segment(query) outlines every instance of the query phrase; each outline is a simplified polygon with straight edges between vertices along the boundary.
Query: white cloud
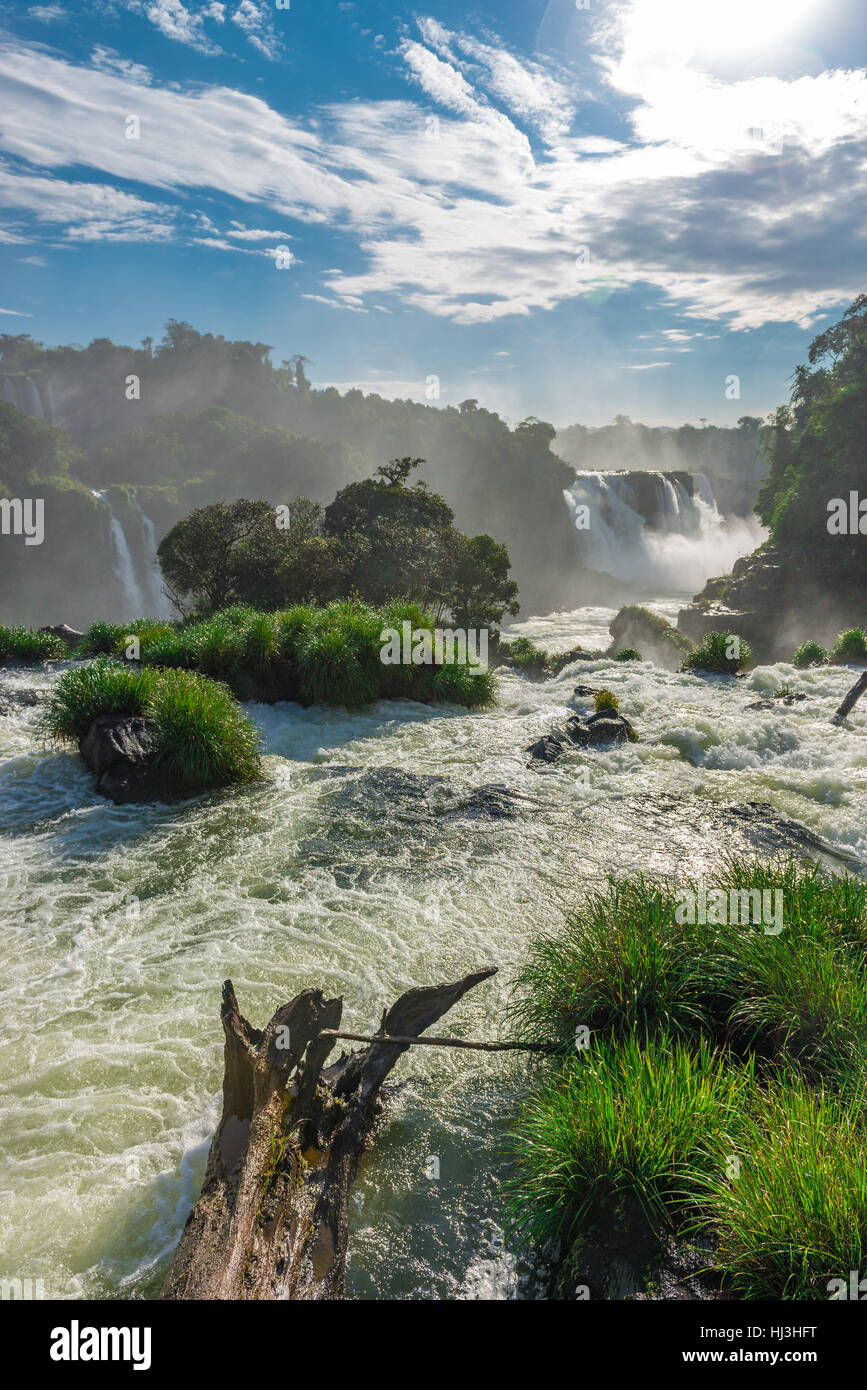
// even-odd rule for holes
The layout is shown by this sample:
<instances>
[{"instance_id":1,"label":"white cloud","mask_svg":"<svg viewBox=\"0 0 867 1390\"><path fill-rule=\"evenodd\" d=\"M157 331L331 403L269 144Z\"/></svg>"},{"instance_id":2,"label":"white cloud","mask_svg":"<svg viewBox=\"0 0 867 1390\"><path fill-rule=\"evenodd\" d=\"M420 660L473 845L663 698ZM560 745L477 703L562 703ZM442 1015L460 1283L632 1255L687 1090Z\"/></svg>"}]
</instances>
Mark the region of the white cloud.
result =
<instances>
[{"instance_id":1,"label":"white cloud","mask_svg":"<svg viewBox=\"0 0 867 1390\"><path fill-rule=\"evenodd\" d=\"M29 7L27 13L30 18L42 23L53 23L66 17L66 12L63 6L56 4L38 5Z\"/></svg>"},{"instance_id":2,"label":"white cloud","mask_svg":"<svg viewBox=\"0 0 867 1390\"><path fill-rule=\"evenodd\" d=\"M279 56L281 49L280 42L274 30L270 11L267 5L253 0L241 0L241 3L232 16L232 22L242 29L250 43L268 59L273 60Z\"/></svg>"},{"instance_id":3,"label":"white cloud","mask_svg":"<svg viewBox=\"0 0 867 1390\"><path fill-rule=\"evenodd\" d=\"M131 82L147 85L151 80L151 74L148 68L142 65L121 57L114 50L101 45L96 45L91 55L91 62L94 67L102 71L116 73L126 78Z\"/></svg>"},{"instance_id":4,"label":"white cloud","mask_svg":"<svg viewBox=\"0 0 867 1390\"><path fill-rule=\"evenodd\" d=\"M305 126L279 113L258 97L218 85L187 91L134 84L129 71L81 69L42 50L9 43L0 54L0 148L40 168L39 176L19 175L12 194L40 220L68 224L68 238L188 235L191 215L200 241L213 245L289 239L260 225L273 216L348 234L363 258L361 270L321 272L321 300L387 311L386 297L459 323L482 323L554 308L568 299L643 285L663 298L682 319L713 319L739 329L782 320L808 326L815 315L850 299L862 288L864 235L858 209L867 191L867 77L860 71L725 81L678 59L661 72L640 31L626 25L617 48L599 57L600 69L628 109L635 136L629 143L569 132L574 100L562 79L495 46L425 21L421 42L405 39L399 52L411 85L427 99L334 102ZM257 210L225 231L188 207L195 192L231 197ZM131 180L158 193L153 204L92 180L87 186L49 176L68 165L89 168L92 178ZM122 139L123 121L132 108L143 122L140 142ZM663 352L683 351L691 335L678 328L667 337ZM590 247L590 264L576 265L577 247ZM253 0L244 23L254 32Z\"/></svg>"},{"instance_id":5,"label":"white cloud","mask_svg":"<svg viewBox=\"0 0 867 1390\"><path fill-rule=\"evenodd\" d=\"M32 317L32 314L22 312L4 308L0 308L0 315L20 316L27 317Z\"/></svg>"}]
</instances>

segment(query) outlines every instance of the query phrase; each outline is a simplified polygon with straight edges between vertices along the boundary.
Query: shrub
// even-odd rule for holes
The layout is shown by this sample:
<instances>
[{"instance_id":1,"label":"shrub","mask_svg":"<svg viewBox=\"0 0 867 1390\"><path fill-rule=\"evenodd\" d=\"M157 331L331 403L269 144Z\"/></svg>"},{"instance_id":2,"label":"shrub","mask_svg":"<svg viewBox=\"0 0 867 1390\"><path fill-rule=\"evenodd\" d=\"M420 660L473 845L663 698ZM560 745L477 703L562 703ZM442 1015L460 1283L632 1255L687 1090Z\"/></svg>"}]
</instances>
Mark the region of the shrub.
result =
<instances>
[{"instance_id":1,"label":"shrub","mask_svg":"<svg viewBox=\"0 0 867 1390\"><path fill-rule=\"evenodd\" d=\"M41 632L19 626L0 627L0 664L10 664L17 663L34 664L50 660L65 660L70 656L65 642L54 634Z\"/></svg>"},{"instance_id":2,"label":"shrub","mask_svg":"<svg viewBox=\"0 0 867 1390\"><path fill-rule=\"evenodd\" d=\"M155 679L154 673L129 666L120 665L102 658L94 663L78 667L65 673L55 685L47 698L40 723L43 734L54 739L79 742L86 736L94 720L101 715L115 714L132 716L146 714L150 707Z\"/></svg>"},{"instance_id":3,"label":"shrub","mask_svg":"<svg viewBox=\"0 0 867 1390\"><path fill-rule=\"evenodd\" d=\"M643 659L640 653L633 648L626 647L617 652L613 660L620 662L625 662L642 661Z\"/></svg>"},{"instance_id":4,"label":"shrub","mask_svg":"<svg viewBox=\"0 0 867 1390\"><path fill-rule=\"evenodd\" d=\"M173 788L194 790L252 781L261 774L257 734L226 687L194 672L123 665L103 659L63 674L50 694L42 718L43 735L62 741L81 742L98 716L112 714L143 716L153 721L156 738L155 765L162 769Z\"/></svg>"},{"instance_id":5,"label":"shrub","mask_svg":"<svg viewBox=\"0 0 867 1390\"><path fill-rule=\"evenodd\" d=\"M862 628L856 627L840 633L834 643L830 653L830 661L837 664L858 663L867 662L867 634Z\"/></svg>"},{"instance_id":6,"label":"shrub","mask_svg":"<svg viewBox=\"0 0 867 1390\"><path fill-rule=\"evenodd\" d=\"M787 1078L765 1093L757 1092L746 1111L733 1152L742 1156L737 1178L726 1179L725 1155L710 1178L699 1178L697 1185L706 1187L706 1215L700 1225L716 1241L714 1264L727 1278L735 1292L748 1299L810 1299L830 1297L830 1280L843 1279L848 1287L850 1270L867 1275L867 1146L864 1135L863 1098L857 1097L845 1102L822 1091L813 1091L797 1078Z\"/></svg>"},{"instance_id":7,"label":"shrub","mask_svg":"<svg viewBox=\"0 0 867 1390\"><path fill-rule=\"evenodd\" d=\"M506 661L518 669L525 669L544 668L548 662L548 653L537 646L527 637L518 637L508 642L501 642L499 649L500 656Z\"/></svg>"},{"instance_id":8,"label":"shrub","mask_svg":"<svg viewBox=\"0 0 867 1390\"><path fill-rule=\"evenodd\" d=\"M681 667L682 671L703 671L734 675L750 666L753 662L753 653L748 643L736 634L729 632L712 632L707 634L699 646L685 657Z\"/></svg>"},{"instance_id":9,"label":"shrub","mask_svg":"<svg viewBox=\"0 0 867 1390\"><path fill-rule=\"evenodd\" d=\"M750 1065L731 1065L703 1041L693 1050L663 1035L643 1045L633 1036L617 1044L603 1042L574 1058L533 1097L512 1135L511 1150L517 1175L506 1184L506 1204L510 1228L539 1241L571 1241L603 1205L625 1195L634 1195L650 1217L662 1216L665 1207L680 1207L699 1196L717 1164L717 1154L729 1144L752 1077Z\"/></svg>"},{"instance_id":10,"label":"shrub","mask_svg":"<svg viewBox=\"0 0 867 1390\"><path fill-rule=\"evenodd\" d=\"M827 664L829 657L827 650L815 641L805 641L793 654L791 664L797 669L806 669L810 667Z\"/></svg>"},{"instance_id":11,"label":"shrub","mask_svg":"<svg viewBox=\"0 0 867 1390\"><path fill-rule=\"evenodd\" d=\"M610 709L616 712L619 708L619 698L609 690L604 689L597 692L594 696L594 702L595 710L598 714L607 709Z\"/></svg>"}]
</instances>

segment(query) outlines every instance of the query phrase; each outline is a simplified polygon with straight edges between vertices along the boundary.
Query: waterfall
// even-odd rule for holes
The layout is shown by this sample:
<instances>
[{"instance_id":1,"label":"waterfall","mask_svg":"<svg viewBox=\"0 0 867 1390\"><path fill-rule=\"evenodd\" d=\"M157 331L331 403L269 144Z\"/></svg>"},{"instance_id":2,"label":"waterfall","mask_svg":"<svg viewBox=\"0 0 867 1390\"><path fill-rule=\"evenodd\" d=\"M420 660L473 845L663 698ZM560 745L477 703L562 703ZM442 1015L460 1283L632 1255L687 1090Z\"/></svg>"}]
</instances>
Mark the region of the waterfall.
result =
<instances>
[{"instance_id":1,"label":"waterfall","mask_svg":"<svg viewBox=\"0 0 867 1390\"><path fill-rule=\"evenodd\" d=\"M156 532L153 523L144 513L134 496L133 503L140 518L142 531L146 571L145 579L152 615L161 618L172 617L171 605L163 589L157 556Z\"/></svg>"},{"instance_id":2,"label":"waterfall","mask_svg":"<svg viewBox=\"0 0 867 1390\"><path fill-rule=\"evenodd\" d=\"M110 517L109 527L114 557L114 573L121 590L123 606L123 615L125 619L143 616L146 607L142 591L137 581L132 554L122 524L115 514L106 492L95 491L94 495L109 509Z\"/></svg>"},{"instance_id":3,"label":"waterfall","mask_svg":"<svg viewBox=\"0 0 867 1390\"><path fill-rule=\"evenodd\" d=\"M28 376L23 379L23 404L20 408L26 413L40 419L44 419L44 410L39 392L32 378Z\"/></svg>"},{"instance_id":4,"label":"waterfall","mask_svg":"<svg viewBox=\"0 0 867 1390\"><path fill-rule=\"evenodd\" d=\"M755 526L747 522L727 521L718 511L710 482L704 474L666 473L638 470L617 472L579 472L574 485L564 493L575 526L579 566L636 585L637 589L661 592L697 592L711 576L729 572L735 559L756 547Z\"/></svg>"},{"instance_id":5,"label":"waterfall","mask_svg":"<svg viewBox=\"0 0 867 1390\"><path fill-rule=\"evenodd\" d=\"M22 412L40 419L46 419L46 410L40 390L31 376L13 378L5 375L0 383L0 400L14 406ZM40 377L47 407L47 418L51 424L55 424L55 409L51 384L47 377Z\"/></svg>"},{"instance_id":6,"label":"waterfall","mask_svg":"<svg viewBox=\"0 0 867 1390\"><path fill-rule=\"evenodd\" d=\"M43 394L47 408L47 413L48 419L52 426L56 426L56 412L52 386L50 378L43 376L42 380Z\"/></svg>"}]
</instances>

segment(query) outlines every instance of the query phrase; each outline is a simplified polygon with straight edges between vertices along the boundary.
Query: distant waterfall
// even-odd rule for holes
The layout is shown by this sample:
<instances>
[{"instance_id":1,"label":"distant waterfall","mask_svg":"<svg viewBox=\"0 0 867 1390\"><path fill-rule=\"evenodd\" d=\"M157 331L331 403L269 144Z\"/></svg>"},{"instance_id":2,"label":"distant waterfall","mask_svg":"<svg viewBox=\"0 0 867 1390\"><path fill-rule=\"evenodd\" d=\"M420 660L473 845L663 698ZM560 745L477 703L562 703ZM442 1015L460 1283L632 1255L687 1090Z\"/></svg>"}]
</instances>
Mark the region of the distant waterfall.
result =
<instances>
[{"instance_id":1,"label":"distant waterfall","mask_svg":"<svg viewBox=\"0 0 867 1390\"><path fill-rule=\"evenodd\" d=\"M149 605L149 615L164 618L172 616L172 608L163 588L157 555L157 546L155 529L153 523L143 512L137 500L133 497L133 504L139 516L141 524L145 559L145 580Z\"/></svg>"},{"instance_id":2,"label":"distant waterfall","mask_svg":"<svg viewBox=\"0 0 867 1390\"><path fill-rule=\"evenodd\" d=\"M747 522L727 521L718 511L710 482L704 474L668 473L646 471L600 472L580 472L573 486L564 493L576 529L577 555L580 567L606 574L644 590L696 593L711 576L729 572L735 559L756 547L756 527Z\"/></svg>"},{"instance_id":3,"label":"distant waterfall","mask_svg":"<svg viewBox=\"0 0 867 1390\"><path fill-rule=\"evenodd\" d=\"M121 591L124 620L145 615L145 601L137 580L133 558L122 524L115 514L106 492L94 491L94 495L108 508L110 514L109 527L114 559L114 575Z\"/></svg>"},{"instance_id":4,"label":"distant waterfall","mask_svg":"<svg viewBox=\"0 0 867 1390\"><path fill-rule=\"evenodd\" d=\"M39 419L46 419L46 405L49 423L55 424L55 412L53 394L50 382L47 377L40 377L44 399L39 387L31 376L17 377L4 376L0 385L0 398L3 402L13 405L22 412Z\"/></svg>"}]
</instances>

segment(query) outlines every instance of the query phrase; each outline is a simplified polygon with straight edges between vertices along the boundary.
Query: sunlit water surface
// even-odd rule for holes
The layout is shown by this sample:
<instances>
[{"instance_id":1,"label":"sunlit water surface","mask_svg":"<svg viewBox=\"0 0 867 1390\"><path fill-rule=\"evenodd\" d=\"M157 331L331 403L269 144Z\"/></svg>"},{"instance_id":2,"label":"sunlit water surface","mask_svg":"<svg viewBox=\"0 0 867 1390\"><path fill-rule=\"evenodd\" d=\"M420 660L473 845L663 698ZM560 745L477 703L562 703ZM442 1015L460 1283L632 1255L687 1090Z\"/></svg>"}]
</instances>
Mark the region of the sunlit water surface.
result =
<instances>
[{"instance_id":1,"label":"sunlit water surface","mask_svg":"<svg viewBox=\"0 0 867 1390\"><path fill-rule=\"evenodd\" d=\"M76 754L43 749L34 734L38 708L15 708L0 720L3 929L0 1166L0 1276L43 1279L47 1297L154 1297L202 1179L209 1140L218 1115L222 1067L219 985L231 976L243 1011L257 1025L304 985L344 995L346 1026L367 1031L402 990L495 963L500 976L470 994L448 1017L448 1028L467 1037L497 1037L513 974L533 935L558 926L568 905L611 871L705 872L727 848L773 848L788 841L786 822L757 827L719 809L729 803L766 802L863 863L867 857L867 704L840 730L829 719L855 675L845 668L799 673L786 666L759 668L746 680L673 675L652 666L578 662L549 683L502 675L496 708L480 713L384 702L361 713L250 705L267 753L267 784L169 806L118 808L98 797ZM502 1137L534 1073L525 1059L418 1048L399 1061L389 1113L354 1192L348 1294L360 1298L496 1298L540 1296L540 1274L504 1243L499 1183L504 1172ZM576 680L615 689L642 740L636 745L567 758L542 775L526 767L526 744L588 702L572 700ZM514 629L553 649L606 646L612 609L586 609L515 623ZM803 704L764 713L744 707L787 683L809 695ZM1 675L6 691L44 690L54 675L17 669ZM681 606L676 596L653 605L668 618Z\"/></svg>"}]
</instances>

